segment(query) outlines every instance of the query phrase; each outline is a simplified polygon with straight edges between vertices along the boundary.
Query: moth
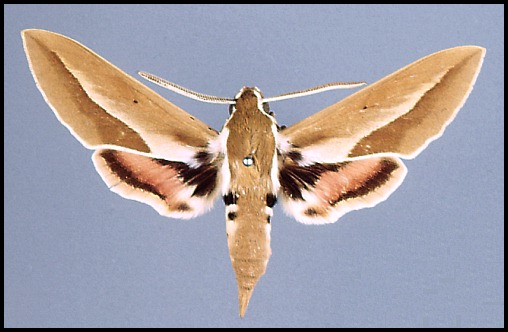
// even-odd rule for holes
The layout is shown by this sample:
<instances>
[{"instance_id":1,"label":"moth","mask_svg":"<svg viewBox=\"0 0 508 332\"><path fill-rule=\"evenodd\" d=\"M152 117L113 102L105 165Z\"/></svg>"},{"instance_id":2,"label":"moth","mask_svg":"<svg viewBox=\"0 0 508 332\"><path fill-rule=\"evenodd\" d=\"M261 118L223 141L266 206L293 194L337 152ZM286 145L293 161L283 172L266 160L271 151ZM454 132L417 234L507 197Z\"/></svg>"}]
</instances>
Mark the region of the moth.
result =
<instances>
[{"instance_id":1,"label":"moth","mask_svg":"<svg viewBox=\"0 0 508 332\"><path fill-rule=\"evenodd\" d=\"M277 201L281 201L286 213L305 224L331 224L348 212L374 206L387 198L402 182L407 172L402 160L414 158L432 141L441 136L446 126L452 121L470 93L482 65L486 49L475 46L464 46L447 49L427 56L287 128L279 126L267 103L334 89L359 86L364 83L334 83L268 98L256 87L243 87L234 98L223 98L197 93L147 73L139 73L146 79L189 97L202 101L229 105L230 115L221 130L217 131L160 96L89 49L68 37L47 31L31 29L22 31L23 44L32 74L44 98L58 118L85 147L94 150L92 159L97 171L111 190L123 197L148 204L165 217L188 219L200 215L211 208L218 197L222 197L225 204L226 232L231 261L237 279L240 317L244 315L254 287L265 271L271 253L270 238L272 210Z\"/></svg>"}]
</instances>

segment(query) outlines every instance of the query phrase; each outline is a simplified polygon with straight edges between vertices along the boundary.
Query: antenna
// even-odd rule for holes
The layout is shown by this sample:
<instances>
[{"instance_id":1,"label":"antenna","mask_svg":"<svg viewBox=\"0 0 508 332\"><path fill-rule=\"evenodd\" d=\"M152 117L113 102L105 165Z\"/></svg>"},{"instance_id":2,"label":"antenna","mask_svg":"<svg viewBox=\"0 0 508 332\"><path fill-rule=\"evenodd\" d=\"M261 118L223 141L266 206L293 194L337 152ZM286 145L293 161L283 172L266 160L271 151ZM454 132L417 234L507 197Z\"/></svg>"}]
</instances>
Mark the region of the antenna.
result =
<instances>
[{"instance_id":1,"label":"antenna","mask_svg":"<svg viewBox=\"0 0 508 332\"><path fill-rule=\"evenodd\" d=\"M220 97L199 93L173 83L149 73L141 71L137 73L144 78L154 83L177 93L198 101L210 103L223 104L235 104L235 99ZM264 103L289 99L320 93L326 91L338 89L343 89L354 88L367 84L364 82L333 82L311 88L283 94L267 98L263 98L262 102Z\"/></svg>"},{"instance_id":2,"label":"antenna","mask_svg":"<svg viewBox=\"0 0 508 332\"><path fill-rule=\"evenodd\" d=\"M263 102L267 102L278 101L288 99L301 97L323 92L326 91L338 89L342 89L355 88L366 84L366 82L335 82L321 85L311 88L288 93L282 94L272 97L267 98L263 98Z\"/></svg>"},{"instance_id":3,"label":"antenna","mask_svg":"<svg viewBox=\"0 0 508 332\"><path fill-rule=\"evenodd\" d=\"M235 100L230 98L226 98L209 95L199 93L173 83L149 73L141 71L137 73L144 78L154 83L170 90L177 93L196 100L209 103L226 104L235 104Z\"/></svg>"}]
</instances>

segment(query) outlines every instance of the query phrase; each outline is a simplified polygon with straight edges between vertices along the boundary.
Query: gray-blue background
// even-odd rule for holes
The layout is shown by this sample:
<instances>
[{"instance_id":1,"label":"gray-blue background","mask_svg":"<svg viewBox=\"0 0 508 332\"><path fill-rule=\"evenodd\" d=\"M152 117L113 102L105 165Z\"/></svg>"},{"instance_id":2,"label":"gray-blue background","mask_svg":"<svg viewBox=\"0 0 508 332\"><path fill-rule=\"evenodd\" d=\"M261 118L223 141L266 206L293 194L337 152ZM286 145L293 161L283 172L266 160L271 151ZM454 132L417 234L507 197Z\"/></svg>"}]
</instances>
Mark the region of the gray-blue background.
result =
<instances>
[{"instance_id":1,"label":"gray-blue background","mask_svg":"<svg viewBox=\"0 0 508 332\"><path fill-rule=\"evenodd\" d=\"M504 317L504 189L503 185L504 147L504 7L500 5L180 5L158 6L136 5L105 6L87 5L5 5L4 10L4 117L5 121L4 324L9 327L32 326L130 327L213 326L461 327L502 326ZM147 205L121 198L107 189L90 161L91 152L83 148L56 119L34 84L23 52L20 31L27 28L40 28L62 33L86 45L131 75L143 69L200 92L231 97L244 85L256 85L268 96L338 80L373 82L423 56L453 46L472 44L488 48L484 66L469 100L441 139L431 144L418 158L407 162L409 173L404 183L384 204L345 215L338 223L325 226L308 226L297 223L277 206L272 221L272 255L268 268L254 291L245 319L238 318L237 287L227 251L223 203L219 201L211 212L190 222L163 218ZM343 98L353 91L338 91L272 104L280 124L291 124ZM199 103L146 83L161 94L218 130L228 116L227 107Z\"/></svg>"}]
</instances>

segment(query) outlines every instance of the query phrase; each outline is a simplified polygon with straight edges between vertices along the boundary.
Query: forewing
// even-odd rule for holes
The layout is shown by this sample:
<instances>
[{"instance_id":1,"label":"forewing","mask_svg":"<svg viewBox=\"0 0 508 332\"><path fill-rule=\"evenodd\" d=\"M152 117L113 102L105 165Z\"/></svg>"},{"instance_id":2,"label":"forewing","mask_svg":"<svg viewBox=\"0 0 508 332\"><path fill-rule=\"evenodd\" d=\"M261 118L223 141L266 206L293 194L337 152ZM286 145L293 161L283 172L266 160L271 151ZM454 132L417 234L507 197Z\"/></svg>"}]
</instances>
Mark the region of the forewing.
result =
<instances>
[{"instance_id":1,"label":"forewing","mask_svg":"<svg viewBox=\"0 0 508 332\"><path fill-rule=\"evenodd\" d=\"M409 65L331 106L281 131L282 145L297 148L307 162L337 162L356 157L384 153L396 154L403 158L413 158L431 142L442 134L445 128L453 119L472 89L483 60L485 49L475 46L462 46L441 51L421 59Z\"/></svg>"},{"instance_id":2,"label":"forewing","mask_svg":"<svg viewBox=\"0 0 508 332\"><path fill-rule=\"evenodd\" d=\"M280 157L279 178L284 209L300 222L314 224L333 222L349 211L373 206L387 198L401 183L407 170L399 158L413 158L431 142L442 134L445 128L453 119L469 94L479 72L485 52L483 48L472 46L465 46L445 50L428 56L409 65L345 99L281 131L277 141Z\"/></svg>"},{"instance_id":3,"label":"forewing","mask_svg":"<svg viewBox=\"0 0 508 332\"><path fill-rule=\"evenodd\" d=\"M217 137L217 132L160 96L89 49L73 40L64 36L43 30L23 30L22 35L25 49L33 75L42 94L59 119L83 145L90 149L109 148L140 152L149 156L175 161L190 161L195 153L195 147L206 147L210 139Z\"/></svg>"},{"instance_id":4,"label":"forewing","mask_svg":"<svg viewBox=\"0 0 508 332\"><path fill-rule=\"evenodd\" d=\"M220 190L218 171L219 167L216 162L204 157L197 160L196 165L192 166L182 162L169 161L118 150L100 149L93 154L93 161L97 170L110 189L125 198L139 201L150 205L162 215L174 218L188 219L203 213L210 209Z\"/></svg>"}]
</instances>

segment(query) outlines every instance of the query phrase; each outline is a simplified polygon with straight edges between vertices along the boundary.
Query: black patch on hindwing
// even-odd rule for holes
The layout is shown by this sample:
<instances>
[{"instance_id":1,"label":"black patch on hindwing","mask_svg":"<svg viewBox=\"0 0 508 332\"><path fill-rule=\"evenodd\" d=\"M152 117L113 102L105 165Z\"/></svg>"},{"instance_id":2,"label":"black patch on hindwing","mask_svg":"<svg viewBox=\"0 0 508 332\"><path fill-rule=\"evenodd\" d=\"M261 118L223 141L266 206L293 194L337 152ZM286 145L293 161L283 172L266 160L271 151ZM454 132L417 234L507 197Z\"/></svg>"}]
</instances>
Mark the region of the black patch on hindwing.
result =
<instances>
[{"instance_id":1,"label":"black patch on hindwing","mask_svg":"<svg viewBox=\"0 0 508 332\"><path fill-rule=\"evenodd\" d=\"M318 163L307 166L301 166L294 164L287 164L279 171L279 179L282 189L287 196L293 199L298 199L303 200L302 194L302 190L308 190L312 188L320 177L323 172L328 171L337 171L343 165L348 162L335 164L320 164Z\"/></svg>"},{"instance_id":2,"label":"black patch on hindwing","mask_svg":"<svg viewBox=\"0 0 508 332\"><path fill-rule=\"evenodd\" d=\"M210 162L210 155L205 152L200 152L196 154L195 159L200 164L196 167L192 167L185 163L181 162L168 161L163 159L153 158L154 161L163 166L168 166L174 169L178 172L178 177L187 185L192 186L196 186L192 195L200 197L207 196L213 192L216 186L218 170L216 166Z\"/></svg>"}]
</instances>

